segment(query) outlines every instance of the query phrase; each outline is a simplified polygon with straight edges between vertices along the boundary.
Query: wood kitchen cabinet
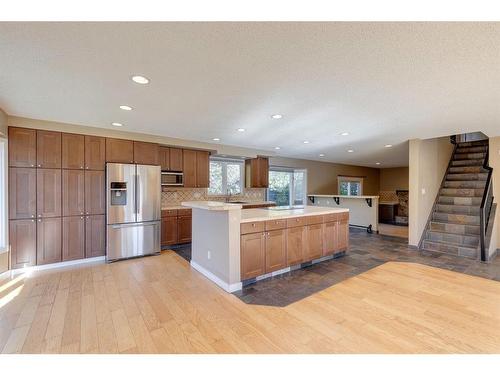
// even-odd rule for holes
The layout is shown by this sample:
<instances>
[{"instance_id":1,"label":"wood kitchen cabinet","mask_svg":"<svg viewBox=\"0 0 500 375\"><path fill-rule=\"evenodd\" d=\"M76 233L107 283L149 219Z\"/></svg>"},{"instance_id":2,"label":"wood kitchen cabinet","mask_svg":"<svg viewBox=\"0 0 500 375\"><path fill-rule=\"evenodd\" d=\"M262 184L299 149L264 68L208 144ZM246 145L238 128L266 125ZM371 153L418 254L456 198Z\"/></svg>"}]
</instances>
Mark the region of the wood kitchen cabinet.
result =
<instances>
[{"instance_id":1,"label":"wood kitchen cabinet","mask_svg":"<svg viewBox=\"0 0 500 375\"><path fill-rule=\"evenodd\" d=\"M261 232L257 233L252 233L241 235L240 244L240 265L241 279L244 280L257 277L265 273L266 266L265 257L265 232Z\"/></svg>"},{"instance_id":2,"label":"wood kitchen cabinet","mask_svg":"<svg viewBox=\"0 0 500 375\"><path fill-rule=\"evenodd\" d=\"M331 221L323 224L323 256L331 255L335 253L338 245L338 221Z\"/></svg>"},{"instance_id":3,"label":"wood kitchen cabinet","mask_svg":"<svg viewBox=\"0 0 500 375\"><path fill-rule=\"evenodd\" d=\"M134 142L130 140L119 139L113 138L106 138L106 162L123 163L134 163Z\"/></svg>"},{"instance_id":4,"label":"wood kitchen cabinet","mask_svg":"<svg viewBox=\"0 0 500 375\"><path fill-rule=\"evenodd\" d=\"M189 216L178 216L177 221L177 243L181 244L182 243L187 243L191 242L191 238L192 234L191 235L192 227L192 218L189 214Z\"/></svg>"},{"instance_id":5,"label":"wood kitchen cabinet","mask_svg":"<svg viewBox=\"0 0 500 375\"><path fill-rule=\"evenodd\" d=\"M37 170L33 168L10 168L9 169L9 219L22 219L35 218L36 212L36 190Z\"/></svg>"},{"instance_id":6,"label":"wood kitchen cabinet","mask_svg":"<svg viewBox=\"0 0 500 375\"><path fill-rule=\"evenodd\" d=\"M85 255L85 216L72 216L62 218L62 261L67 261L72 260L83 259Z\"/></svg>"},{"instance_id":7,"label":"wood kitchen cabinet","mask_svg":"<svg viewBox=\"0 0 500 375\"><path fill-rule=\"evenodd\" d=\"M306 246L306 226L298 226L296 227L291 227L287 228L287 266L299 264L303 261L304 255L304 249Z\"/></svg>"},{"instance_id":8,"label":"wood kitchen cabinet","mask_svg":"<svg viewBox=\"0 0 500 375\"><path fill-rule=\"evenodd\" d=\"M60 132L37 130L37 168L61 168L62 154L62 137Z\"/></svg>"},{"instance_id":9,"label":"wood kitchen cabinet","mask_svg":"<svg viewBox=\"0 0 500 375\"><path fill-rule=\"evenodd\" d=\"M62 169L84 169L85 165L85 138L83 135L64 133L62 133Z\"/></svg>"},{"instance_id":10,"label":"wood kitchen cabinet","mask_svg":"<svg viewBox=\"0 0 500 375\"><path fill-rule=\"evenodd\" d=\"M61 218L43 218L37 220L37 240L36 253L37 265L39 265L60 262L62 258L62 222Z\"/></svg>"},{"instance_id":11,"label":"wood kitchen cabinet","mask_svg":"<svg viewBox=\"0 0 500 375\"><path fill-rule=\"evenodd\" d=\"M343 251L348 249L349 243L349 222L347 217L347 220L345 215L341 220L337 222L337 228L338 235L337 240L337 244L335 252Z\"/></svg>"},{"instance_id":12,"label":"wood kitchen cabinet","mask_svg":"<svg viewBox=\"0 0 500 375\"><path fill-rule=\"evenodd\" d=\"M36 130L23 128L9 127L8 130L8 139L9 145L8 150L9 166L14 167L36 167L37 152L36 147L36 143L37 139Z\"/></svg>"},{"instance_id":13,"label":"wood kitchen cabinet","mask_svg":"<svg viewBox=\"0 0 500 375\"><path fill-rule=\"evenodd\" d=\"M105 177L105 172L103 171L89 170L84 172L85 185L85 189L84 210L86 215L101 215L105 214L106 208L106 200Z\"/></svg>"},{"instance_id":14,"label":"wood kitchen cabinet","mask_svg":"<svg viewBox=\"0 0 500 375\"><path fill-rule=\"evenodd\" d=\"M170 148L161 146L158 149L158 161L161 167L162 172L163 171L170 171Z\"/></svg>"},{"instance_id":15,"label":"wood kitchen cabinet","mask_svg":"<svg viewBox=\"0 0 500 375\"><path fill-rule=\"evenodd\" d=\"M171 171L178 172L182 172L183 170L183 150L179 148L169 148L169 155L170 161L169 159L170 164L169 169Z\"/></svg>"},{"instance_id":16,"label":"wood kitchen cabinet","mask_svg":"<svg viewBox=\"0 0 500 375\"><path fill-rule=\"evenodd\" d=\"M9 237L11 256L11 267L14 269L37 265L36 264L36 233L37 227L35 219L30 219L26 220L11 220L9 223Z\"/></svg>"},{"instance_id":17,"label":"wood kitchen cabinet","mask_svg":"<svg viewBox=\"0 0 500 375\"><path fill-rule=\"evenodd\" d=\"M84 215L85 211L85 172L82 170L71 170L62 170L62 215L67 216Z\"/></svg>"},{"instance_id":18,"label":"wood kitchen cabinet","mask_svg":"<svg viewBox=\"0 0 500 375\"><path fill-rule=\"evenodd\" d=\"M268 177L269 179L269 159L265 157L256 157L258 158L248 159L245 162L245 183L247 188L268 188L269 184Z\"/></svg>"},{"instance_id":19,"label":"wood kitchen cabinet","mask_svg":"<svg viewBox=\"0 0 500 375\"><path fill-rule=\"evenodd\" d=\"M197 169L196 166L196 151L192 150L183 150L183 171L184 187L194 188L197 187L196 174Z\"/></svg>"},{"instance_id":20,"label":"wood kitchen cabinet","mask_svg":"<svg viewBox=\"0 0 500 375\"><path fill-rule=\"evenodd\" d=\"M106 156L106 138L102 137L94 136L85 136L85 170L105 170Z\"/></svg>"},{"instance_id":21,"label":"wood kitchen cabinet","mask_svg":"<svg viewBox=\"0 0 500 375\"><path fill-rule=\"evenodd\" d=\"M265 241L265 273L269 273L275 271L285 268L287 265L287 258L286 254L287 244L286 233L286 229L282 229L278 230L274 230L266 232Z\"/></svg>"},{"instance_id":22,"label":"wood kitchen cabinet","mask_svg":"<svg viewBox=\"0 0 500 375\"><path fill-rule=\"evenodd\" d=\"M158 144L154 143L133 141L134 157L134 162L138 164L155 165L159 165L158 159L159 151Z\"/></svg>"},{"instance_id":23,"label":"wood kitchen cabinet","mask_svg":"<svg viewBox=\"0 0 500 375\"><path fill-rule=\"evenodd\" d=\"M105 215L90 215L85 217L85 257L88 258L101 256L105 256L106 242L106 230Z\"/></svg>"},{"instance_id":24,"label":"wood kitchen cabinet","mask_svg":"<svg viewBox=\"0 0 500 375\"><path fill-rule=\"evenodd\" d=\"M173 245L177 244L177 240L178 220L177 216L165 216L161 218L161 245L164 246Z\"/></svg>"},{"instance_id":25,"label":"wood kitchen cabinet","mask_svg":"<svg viewBox=\"0 0 500 375\"><path fill-rule=\"evenodd\" d=\"M37 169L37 217L57 217L61 216L61 202L62 204L61 195L61 169Z\"/></svg>"},{"instance_id":26,"label":"wood kitchen cabinet","mask_svg":"<svg viewBox=\"0 0 500 375\"><path fill-rule=\"evenodd\" d=\"M315 224L306 226L306 244L307 244L304 248L304 261L309 261L321 257L323 252L323 224Z\"/></svg>"},{"instance_id":27,"label":"wood kitchen cabinet","mask_svg":"<svg viewBox=\"0 0 500 375\"><path fill-rule=\"evenodd\" d=\"M205 188L209 187L209 152L207 151L183 150L183 161L184 183L184 187L199 188Z\"/></svg>"}]
</instances>

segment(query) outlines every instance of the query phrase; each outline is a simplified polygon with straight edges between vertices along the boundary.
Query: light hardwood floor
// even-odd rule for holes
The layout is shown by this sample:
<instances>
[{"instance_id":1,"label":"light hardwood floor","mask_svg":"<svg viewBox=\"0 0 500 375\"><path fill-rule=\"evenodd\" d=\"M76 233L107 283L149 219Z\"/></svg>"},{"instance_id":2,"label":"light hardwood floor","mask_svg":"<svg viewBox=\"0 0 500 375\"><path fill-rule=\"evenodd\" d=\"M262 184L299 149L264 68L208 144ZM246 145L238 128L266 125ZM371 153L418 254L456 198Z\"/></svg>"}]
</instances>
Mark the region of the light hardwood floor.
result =
<instances>
[{"instance_id":1,"label":"light hardwood floor","mask_svg":"<svg viewBox=\"0 0 500 375\"><path fill-rule=\"evenodd\" d=\"M283 308L245 304L240 299L224 292L189 267L187 262L168 250L160 256L54 271L45 271L29 277L0 281L0 350L4 353L450 353L500 352L500 283L480 278L417 264L389 262Z\"/></svg>"},{"instance_id":2,"label":"light hardwood floor","mask_svg":"<svg viewBox=\"0 0 500 375\"><path fill-rule=\"evenodd\" d=\"M408 239L408 226L400 226L387 224L379 223L378 227L379 233L379 234L384 235L398 237L404 238Z\"/></svg>"}]
</instances>

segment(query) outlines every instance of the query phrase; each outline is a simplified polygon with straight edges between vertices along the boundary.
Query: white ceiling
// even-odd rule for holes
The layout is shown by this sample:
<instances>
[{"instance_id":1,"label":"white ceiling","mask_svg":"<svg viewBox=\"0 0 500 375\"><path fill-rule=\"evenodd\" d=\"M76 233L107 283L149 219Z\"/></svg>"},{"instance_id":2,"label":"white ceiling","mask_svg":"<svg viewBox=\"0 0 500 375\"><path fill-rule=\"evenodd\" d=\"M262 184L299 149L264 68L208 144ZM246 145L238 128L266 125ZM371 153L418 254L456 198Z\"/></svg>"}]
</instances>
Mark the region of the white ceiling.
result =
<instances>
[{"instance_id":1,"label":"white ceiling","mask_svg":"<svg viewBox=\"0 0 500 375\"><path fill-rule=\"evenodd\" d=\"M500 135L500 23L308 23L0 23L0 106L10 115L110 128L110 122L122 122L125 130L209 142L216 136L224 144L275 151L274 146L282 147L276 154L283 156L374 166L377 161L384 167L408 165L408 139L434 137L469 131L482 131L489 136ZM136 85L128 78L133 74L143 74L152 80L147 86ZM129 113L117 107L123 103L135 109ZM283 120L274 120L269 117L275 113L284 114ZM347 130L350 136L339 136ZM395 147L384 148L389 143Z\"/></svg>"}]
</instances>

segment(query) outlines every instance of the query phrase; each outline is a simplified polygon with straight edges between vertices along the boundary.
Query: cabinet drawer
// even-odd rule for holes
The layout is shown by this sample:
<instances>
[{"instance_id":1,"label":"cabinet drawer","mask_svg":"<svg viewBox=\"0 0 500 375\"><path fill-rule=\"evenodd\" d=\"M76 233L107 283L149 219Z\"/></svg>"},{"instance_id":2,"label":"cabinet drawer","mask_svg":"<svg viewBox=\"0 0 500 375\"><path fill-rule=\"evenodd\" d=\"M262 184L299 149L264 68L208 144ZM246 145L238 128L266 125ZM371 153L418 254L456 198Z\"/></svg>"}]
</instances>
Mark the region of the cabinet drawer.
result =
<instances>
[{"instance_id":1,"label":"cabinet drawer","mask_svg":"<svg viewBox=\"0 0 500 375\"><path fill-rule=\"evenodd\" d=\"M324 221L325 223L330 222L339 221L340 219L340 214L338 213L332 213L330 214L326 214L324 217Z\"/></svg>"},{"instance_id":2,"label":"cabinet drawer","mask_svg":"<svg viewBox=\"0 0 500 375\"><path fill-rule=\"evenodd\" d=\"M277 220L269 220L265 222L265 228L267 231L272 230L282 229L286 228L286 220L279 219Z\"/></svg>"},{"instance_id":3,"label":"cabinet drawer","mask_svg":"<svg viewBox=\"0 0 500 375\"><path fill-rule=\"evenodd\" d=\"M307 225L309 225L322 224L324 219L324 215L316 215L314 216L308 216L306 217L306 221Z\"/></svg>"},{"instance_id":4,"label":"cabinet drawer","mask_svg":"<svg viewBox=\"0 0 500 375\"><path fill-rule=\"evenodd\" d=\"M264 231L265 226L263 221L259 221L261 222L256 222L242 223L240 227L241 234L255 233Z\"/></svg>"},{"instance_id":5,"label":"cabinet drawer","mask_svg":"<svg viewBox=\"0 0 500 375\"><path fill-rule=\"evenodd\" d=\"M188 208L189 209L178 209L177 211L177 215L180 216L184 217L188 217L192 216L192 210Z\"/></svg>"},{"instance_id":6,"label":"cabinet drawer","mask_svg":"<svg viewBox=\"0 0 500 375\"><path fill-rule=\"evenodd\" d=\"M161 212L161 216L164 217L176 217L177 215L177 211L179 210L173 209L168 209L166 210L162 210Z\"/></svg>"},{"instance_id":7,"label":"cabinet drawer","mask_svg":"<svg viewBox=\"0 0 500 375\"><path fill-rule=\"evenodd\" d=\"M306 225L306 222L305 217L299 217L295 218L291 218L287 219L287 227L291 228L292 227L298 227Z\"/></svg>"}]
</instances>

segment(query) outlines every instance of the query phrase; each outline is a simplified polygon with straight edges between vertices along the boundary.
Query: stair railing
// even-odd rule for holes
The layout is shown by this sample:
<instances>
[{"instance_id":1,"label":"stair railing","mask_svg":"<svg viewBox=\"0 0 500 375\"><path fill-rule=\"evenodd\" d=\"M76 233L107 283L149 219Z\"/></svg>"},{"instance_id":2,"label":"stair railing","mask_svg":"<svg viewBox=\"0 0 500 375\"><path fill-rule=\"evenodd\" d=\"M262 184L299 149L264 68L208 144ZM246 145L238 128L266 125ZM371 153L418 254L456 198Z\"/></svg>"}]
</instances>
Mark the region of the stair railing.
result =
<instances>
[{"instance_id":1,"label":"stair railing","mask_svg":"<svg viewBox=\"0 0 500 375\"><path fill-rule=\"evenodd\" d=\"M483 168L487 170L488 172L485 189L483 195L480 207L480 253L481 261L485 262L488 261L488 258L486 246L486 234L488 227L493 200L492 172L493 170L489 165L489 146L488 146L486 154L483 165Z\"/></svg>"}]
</instances>

